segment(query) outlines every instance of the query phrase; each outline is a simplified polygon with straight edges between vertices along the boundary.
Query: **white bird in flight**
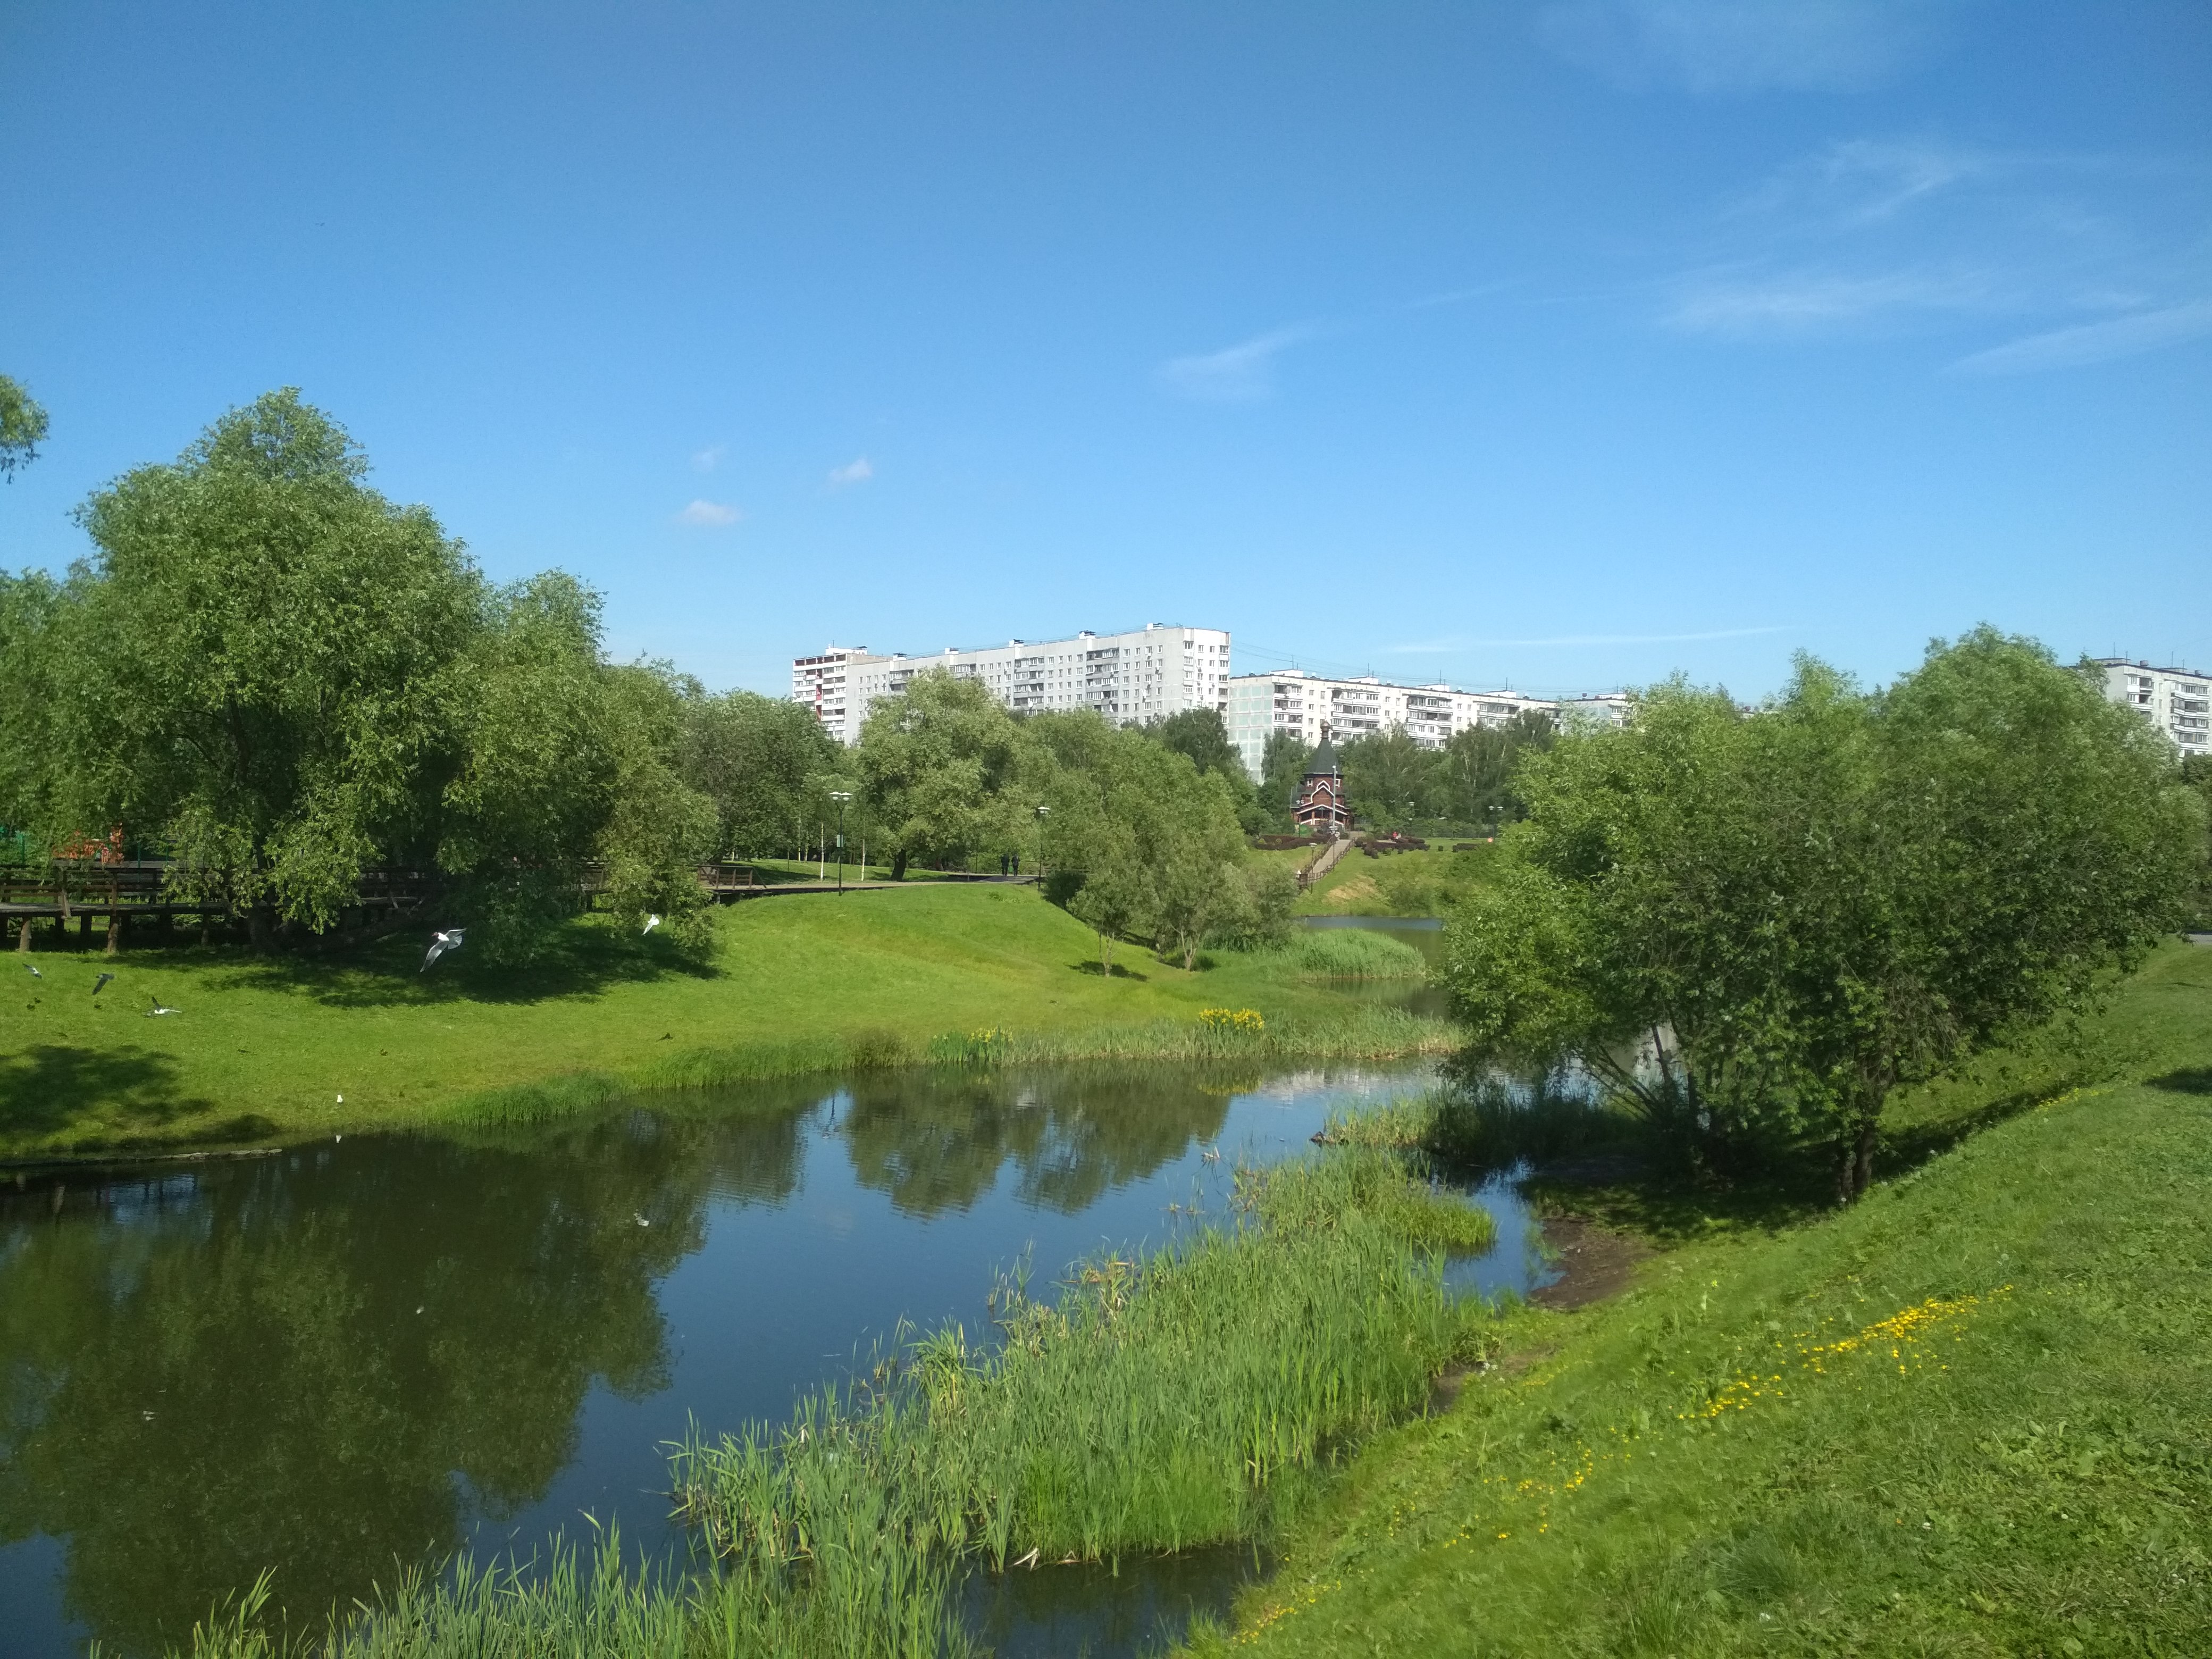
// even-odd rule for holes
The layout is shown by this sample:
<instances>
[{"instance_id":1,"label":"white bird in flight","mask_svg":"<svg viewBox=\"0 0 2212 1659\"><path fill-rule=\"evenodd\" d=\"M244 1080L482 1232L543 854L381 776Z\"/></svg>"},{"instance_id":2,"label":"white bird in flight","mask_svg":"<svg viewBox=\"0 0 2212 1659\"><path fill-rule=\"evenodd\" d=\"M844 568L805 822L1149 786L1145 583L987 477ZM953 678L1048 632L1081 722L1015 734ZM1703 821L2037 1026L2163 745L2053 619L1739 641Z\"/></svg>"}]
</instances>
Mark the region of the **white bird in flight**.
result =
<instances>
[{"instance_id":1,"label":"white bird in flight","mask_svg":"<svg viewBox=\"0 0 2212 1659\"><path fill-rule=\"evenodd\" d=\"M649 914L642 930L642 934L648 934L661 923L662 918L658 914Z\"/></svg>"},{"instance_id":2,"label":"white bird in flight","mask_svg":"<svg viewBox=\"0 0 2212 1659\"><path fill-rule=\"evenodd\" d=\"M41 971L34 963L26 963L24 965L33 978L44 978Z\"/></svg>"},{"instance_id":3,"label":"white bird in flight","mask_svg":"<svg viewBox=\"0 0 2212 1659\"><path fill-rule=\"evenodd\" d=\"M422 968L418 972L425 971L448 951L460 948L464 942L464 929L454 928L436 933L425 957Z\"/></svg>"},{"instance_id":4,"label":"white bird in flight","mask_svg":"<svg viewBox=\"0 0 2212 1659\"><path fill-rule=\"evenodd\" d=\"M161 1005L157 997L149 998L153 1005L147 1012L147 1017L166 1016L179 1012L175 1008Z\"/></svg>"}]
</instances>

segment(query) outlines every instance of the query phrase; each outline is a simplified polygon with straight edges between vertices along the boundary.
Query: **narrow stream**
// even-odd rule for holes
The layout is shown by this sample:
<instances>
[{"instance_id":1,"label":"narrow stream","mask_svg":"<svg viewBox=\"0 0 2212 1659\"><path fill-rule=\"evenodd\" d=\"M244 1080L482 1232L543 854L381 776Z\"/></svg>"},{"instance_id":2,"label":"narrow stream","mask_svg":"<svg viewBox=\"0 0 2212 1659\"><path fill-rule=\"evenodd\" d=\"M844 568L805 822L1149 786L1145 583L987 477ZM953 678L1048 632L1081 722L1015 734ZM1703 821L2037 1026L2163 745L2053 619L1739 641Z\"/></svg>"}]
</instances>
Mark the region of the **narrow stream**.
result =
<instances>
[{"instance_id":1,"label":"narrow stream","mask_svg":"<svg viewBox=\"0 0 2212 1659\"><path fill-rule=\"evenodd\" d=\"M459 1137L362 1135L256 1158L71 1177L0 1178L0 1630L9 1654L155 1653L267 1566L293 1623L310 1627L406 1564L542 1549L556 1531L589 1537L589 1514L647 1551L669 1546L664 1447L695 1420L708 1432L787 1413L799 1390L839 1373L901 1324L957 1320L981 1334L993 1274L1027 1254L1042 1281L1091 1250L1165 1239L1184 1206L1219 1203L1235 1160L1300 1152L1333 1106L1419 1089L1428 1073L1416 1066L1244 1076L1184 1066L889 1074L840 1086L783 1083L674 1098L583 1121ZM975 1606L978 1626L1003 1652L1140 1652L1179 1629L1192 1607L1219 1607L1252 1565L1236 1551L1103 1571L1040 1574ZM1453 1273L1468 1289L1528 1288L1544 1273L1517 1199L1503 1185L1480 1195L1501 1221L1499 1247Z\"/></svg>"}]
</instances>

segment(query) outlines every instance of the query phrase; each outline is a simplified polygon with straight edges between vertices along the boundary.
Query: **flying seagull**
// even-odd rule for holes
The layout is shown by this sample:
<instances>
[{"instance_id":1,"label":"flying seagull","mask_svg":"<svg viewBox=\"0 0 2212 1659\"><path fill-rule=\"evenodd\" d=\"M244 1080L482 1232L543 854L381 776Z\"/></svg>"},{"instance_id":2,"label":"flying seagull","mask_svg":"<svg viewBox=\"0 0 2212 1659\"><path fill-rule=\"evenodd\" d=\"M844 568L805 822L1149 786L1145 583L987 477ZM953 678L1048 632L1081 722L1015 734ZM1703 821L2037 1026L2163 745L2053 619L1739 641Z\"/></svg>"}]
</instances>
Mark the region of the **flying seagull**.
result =
<instances>
[{"instance_id":1,"label":"flying seagull","mask_svg":"<svg viewBox=\"0 0 2212 1659\"><path fill-rule=\"evenodd\" d=\"M459 927L436 933L426 955L421 971L425 971L447 951L461 947L464 942L464 930Z\"/></svg>"},{"instance_id":2,"label":"flying seagull","mask_svg":"<svg viewBox=\"0 0 2212 1659\"><path fill-rule=\"evenodd\" d=\"M92 994L94 997L97 997L106 983L111 982L116 975L111 971L103 971L97 976Z\"/></svg>"},{"instance_id":3,"label":"flying seagull","mask_svg":"<svg viewBox=\"0 0 2212 1659\"><path fill-rule=\"evenodd\" d=\"M166 1016L180 1011L161 1005L156 996L149 999L153 1005L147 1012L147 1017Z\"/></svg>"},{"instance_id":4,"label":"flying seagull","mask_svg":"<svg viewBox=\"0 0 2212 1659\"><path fill-rule=\"evenodd\" d=\"M648 934L661 923L662 919L658 914L649 914L642 930L642 934Z\"/></svg>"},{"instance_id":5,"label":"flying seagull","mask_svg":"<svg viewBox=\"0 0 2212 1659\"><path fill-rule=\"evenodd\" d=\"M42 971L33 963L26 962L24 965L33 978L43 978Z\"/></svg>"}]
</instances>

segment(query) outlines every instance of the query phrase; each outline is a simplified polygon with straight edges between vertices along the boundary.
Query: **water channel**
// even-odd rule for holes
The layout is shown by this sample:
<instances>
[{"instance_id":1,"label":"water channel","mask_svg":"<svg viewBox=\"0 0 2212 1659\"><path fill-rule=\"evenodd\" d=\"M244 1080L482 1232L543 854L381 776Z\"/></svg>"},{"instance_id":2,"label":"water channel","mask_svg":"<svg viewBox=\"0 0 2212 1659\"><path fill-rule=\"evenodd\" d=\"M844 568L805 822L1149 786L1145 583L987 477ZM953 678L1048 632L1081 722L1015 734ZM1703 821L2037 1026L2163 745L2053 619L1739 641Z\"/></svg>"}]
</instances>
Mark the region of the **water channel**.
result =
<instances>
[{"instance_id":1,"label":"water channel","mask_svg":"<svg viewBox=\"0 0 2212 1659\"><path fill-rule=\"evenodd\" d=\"M1419 1066L1251 1075L1183 1066L884 1074L841 1085L800 1081L680 1097L558 1125L463 1135L357 1135L260 1157L0 1182L0 1644L11 1655L155 1654L266 1567L296 1627L392 1578L398 1565L540 1550L556 1532L589 1538L588 1513L647 1550L671 1547L664 1448L694 1421L708 1432L787 1413L799 1390L838 1374L904 1321L984 1331L993 1273L1027 1254L1042 1280L1091 1250L1165 1239L1192 1206L1219 1207L1234 1161L1302 1152L1332 1107L1421 1087ZM979 1599L976 1620L1000 1652L1139 1652L1200 1607L1219 1607L1251 1563L1231 1551L1212 1557L1025 1576L1018 1594ZM1547 1273L1510 1188L1480 1194L1501 1222L1497 1249L1451 1271L1468 1290L1527 1289Z\"/></svg>"}]
</instances>

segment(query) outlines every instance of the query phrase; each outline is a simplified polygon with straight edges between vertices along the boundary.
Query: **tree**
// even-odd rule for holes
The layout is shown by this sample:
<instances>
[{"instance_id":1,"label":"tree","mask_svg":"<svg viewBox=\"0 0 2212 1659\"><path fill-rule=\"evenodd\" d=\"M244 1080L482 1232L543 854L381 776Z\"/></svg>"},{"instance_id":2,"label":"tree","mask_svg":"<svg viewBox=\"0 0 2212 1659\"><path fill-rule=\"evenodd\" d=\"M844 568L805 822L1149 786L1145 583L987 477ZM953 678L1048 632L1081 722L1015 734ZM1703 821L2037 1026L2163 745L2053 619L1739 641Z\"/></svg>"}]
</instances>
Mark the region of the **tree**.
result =
<instances>
[{"instance_id":1,"label":"tree","mask_svg":"<svg viewBox=\"0 0 2212 1659\"><path fill-rule=\"evenodd\" d=\"M1431 791L1437 815L1461 824L1496 823L1521 815L1522 804L1512 788L1512 775L1523 752L1547 749L1558 735L1553 717L1542 710L1524 710L1503 726L1469 726L1453 735L1438 757Z\"/></svg>"},{"instance_id":2,"label":"tree","mask_svg":"<svg viewBox=\"0 0 2212 1659\"><path fill-rule=\"evenodd\" d=\"M92 495L78 516L99 550L97 580L85 585L81 703L94 728L76 734L74 803L88 827L118 822L159 833L180 857L185 881L218 889L246 912L258 945L279 920L325 928L354 900L360 871L386 846L417 833L432 813L435 790L422 763L453 746L463 655L477 628L483 589L475 568L425 508L397 507L364 485L365 460L342 428L288 388L222 416L173 465L140 467Z\"/></svg>"},{"instance_id":3,"label":"tree","mask_svg":"<svg viewBox=\"0 0 2212 1659\"><path fill-rule=\"evenodd\" d=\"M1869 1183L1882 1108L1892 1092L2086 1004L2172 922L2198 849L2193 806L2155 736L2036 646L1984 629L1930 651L1921 668L1873 697L1807 659L1785 695L1747 717L1724 696L1670 684L1648 696L1632 729L1567 734L1518 774L1530 817L1507 834L1500 879L1472 895L1447 932L1445 975L1476 1056L1537 1070L1575 1061L1640 1105L1662 1128L1713 1152L1775 1134L1827 1146L1844 1200Z\"/></svg>"},{"instance_id":4,"label":"tree","mask_svg":"<svg viewBox=\"0 0 2212 1659\"><path fill-rule=\"evenodd\" d=\"M1190 759L1202 775L1218 778L1227 787L1240 825L1249 833L1263 833L1276 827L1279 816L1261 802L1258 791L1235 745L1230 741L1224 720L1216 708L1193 708L1147 721L1141 729L1162 745Z\"/></svg>"},{"instance_id":5,"label":"tree","mask_svg":"<svg viewBox=\"0 0 2212 1659\"><path fill-rule=\"evenodd\" d=\"M0 374L0 477L11 482L15 471L37 459L37 445L46 438L48 429L48 415L15 380Z\"/></svg>"},{"instance_id":6,"label":"tree","mask_svg":"<svg viewBox=\"0 0 2212 1659\"><path fill-rule=\"evenodd\" d=\"M1293 734L1282 731L1271 732L1263 749L1260 799L1279 824L1289 823L1305 769L1316 750Z\"/></svg>"},{"instance_id":7,"label":"tree","mask_svg":"<svg viewBox=\"0 0 2212 1659\"><path fill-rule=\"evenodd\" d=\"M717 823L715 857L765 857L787 843L811 776L834 770L844 763L844 751L807 707L738 690L719 696L693 696L685 702L678 767L686 781L714 802Z\"/></svg>"},{"instance_id":8,"label":"tree","mask_svg":"<svg viewBox=\"0 0 2212 1659\"><path fill-rule=\"evenodd\" d=\"M1432 757L1401 726L1394 726L1382 732L1344 743L1338 747L1347 803L1358 819L1379 828L1395 828L1417 818L1432 816L1429 800Z\"/></svg>"},{"instance_id":9,"label":"tree","mask_svg":"<svg viewBox=\"0 0 2212 1659\"><path fill-rule=\"evenodd\" d=\"M471 644L465 665L469 693L457 721L458 762L442 791L434 862L457 878L449 908L482 931L471 940L492 961L526 961L535 956L562 918L573 914L586 863L594 856L617 795L617 724L600 658L599 596L565 574L551 572L501 590L489 599L486 624Z\"/></svg>"},{"instance_id":10,"label":"tree","mask_svg":"<svg viewBox=\"0 0 2212 1659\"><path fill-rule=\"evenodd\" d=\"M878 700L865 723L855 756L871 822L878 825L890 857L893 880L902 879L911 860L958 869L978 854L1018 846L1029 810L1020 792L1008 793L1022 771L1024 744L1017 724L982 684L939 670L916 676L900 696Z\"/></svg>"},{"instance_id":11,"label":"tree","mask_svg":"<svg viewBox=\"0 0 2212 1659\"><path fill-rule=\"evenodd\" d=\"M635 929L656 914L667 937L690 949L704 946L711 923L708 896L698 878L698 865L711 854L717 824L713 801L685 782L678 770L684 689L666 664L642 662L608 670L611 746L616 771L612 802L599 838L598 854L605 861L610 907L621 922Z\"/></svg>"}]
</instances>

